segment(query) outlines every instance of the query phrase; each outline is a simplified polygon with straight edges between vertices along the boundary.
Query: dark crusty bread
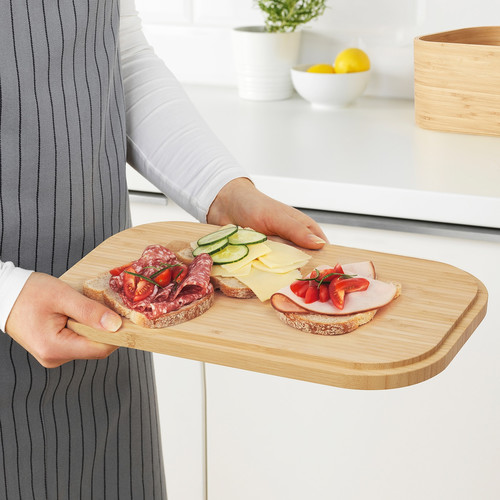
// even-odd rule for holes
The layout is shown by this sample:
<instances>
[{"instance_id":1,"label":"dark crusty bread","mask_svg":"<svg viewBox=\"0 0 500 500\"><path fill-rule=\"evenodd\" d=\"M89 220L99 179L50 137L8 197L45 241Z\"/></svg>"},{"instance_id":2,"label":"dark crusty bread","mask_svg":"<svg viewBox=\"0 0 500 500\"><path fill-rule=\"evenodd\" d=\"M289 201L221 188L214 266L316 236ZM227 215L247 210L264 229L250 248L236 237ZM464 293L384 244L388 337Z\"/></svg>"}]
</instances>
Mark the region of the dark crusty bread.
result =
<instances>
[{"instance_id":1,"label":"dark crusty bread","mask_svg":"<svg viewBox=\"0 0 500 500\"><path fill-rule=\"evenodd\" d=\"M241 298L246 299L255 297L254 292L248 287L235 277L231 277L211 276L211 281L215 289L219 289L224 295L234 298ZM180 261L186 264L190 264L194 258L189 242L176 240L168 243L168 248L172 250Z\"/></svg>"},{"instance_id":2,"label":"dark crusty bread","mask_svg":"<svg viewBox=\"0 0 500 500\"><path fill-rule=\"evenodd\" d=\"M94 278L86 281L83 285L83 293L88 297L102 302L119 314L127 318L139 326L150 328L163 328L173 326L195 318L207 311L212 305L214 301L214 295L213 291L201 298L185 306L178 310L167 313L155 319L149 319L142 313L129 309L123 302L119 294L109 287L109 273L103 273Z\"/></svg>"},{"instance_id":3,"label":"dark crusty bread","mask_svg":"<svg viewBox=\"0 0 500 500\"><path fill-rule=\"evenodd\" d=\"M379 309L372 309L374 310L365 311L349 315L340 316L311 313L289 312L275 311L283 322L292 327L308 333L323 335L339 335L348 333L353 331L372 320ZM395 300L401 293L401 285L395 282L396 288Z\"/></svg>"}]
</instances>

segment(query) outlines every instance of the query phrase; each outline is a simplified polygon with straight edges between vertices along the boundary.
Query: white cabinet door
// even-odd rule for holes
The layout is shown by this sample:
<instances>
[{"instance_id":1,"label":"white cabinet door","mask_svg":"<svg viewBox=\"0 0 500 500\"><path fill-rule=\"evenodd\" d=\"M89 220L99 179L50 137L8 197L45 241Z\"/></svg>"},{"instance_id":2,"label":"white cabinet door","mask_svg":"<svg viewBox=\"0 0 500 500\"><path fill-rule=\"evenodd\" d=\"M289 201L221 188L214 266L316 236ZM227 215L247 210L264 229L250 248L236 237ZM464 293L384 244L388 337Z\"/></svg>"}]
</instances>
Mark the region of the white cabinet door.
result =
<instances>
[{"instance_id":1,"label":"white cabinet door","mask_svg":"<svg viewBox=\"0 0 500 500\"><path fill-rule=\"evenodd\" d=\"M158 400L158 409L161 429L163 456L167 490L169 500L205 500L205 422L204 399L204 363L160 354L154 354L154 358Z\"/></svg>"},{"instance_id":2,"label":"white cabinet door","mask_svg":"<svg viewBox=\"0 0 500 500\"><path fill-rule=\"evenodd\" d=\"M294 500L371 499L375 500L470 499L494 500L500 498L498 475L500 464L500 322L497 310L500 299L500 243L370 229L325 225L331 243L441 261L464 269L479 278L488 287L490 312L473 335L444 372L425 382L411 387L384 391L357 391L330 387L206 364L207 396L208 500Z\"/></svg>"}]
</instances>

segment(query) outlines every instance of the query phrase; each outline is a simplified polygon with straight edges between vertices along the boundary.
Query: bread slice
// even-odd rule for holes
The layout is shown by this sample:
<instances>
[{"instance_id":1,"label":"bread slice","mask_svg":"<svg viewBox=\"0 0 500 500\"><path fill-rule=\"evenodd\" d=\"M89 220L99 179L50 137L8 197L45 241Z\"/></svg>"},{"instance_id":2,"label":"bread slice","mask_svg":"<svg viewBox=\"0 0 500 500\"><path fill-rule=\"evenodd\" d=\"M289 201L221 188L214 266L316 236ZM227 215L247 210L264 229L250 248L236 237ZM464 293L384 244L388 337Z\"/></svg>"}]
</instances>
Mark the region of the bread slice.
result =
<instances>
[{"instance_id":1,"label":"bread slice","mask_svg":"<svg viewBox=\"0 0 500 500\"><path fill-rule=\"evenodd\" d=\"M246 299L255 297L254 292L248 287L235 277L228 277L212 276L211 281L215 289L218 289L225 295L232 298L237 298Z\"/></svg>"},{"instance_id":2,"label":"bread slice","mask_svg":"<svg viewBox=\"0 0 500 500\"><path fill-rule=\"evenodd\" d=\"M190 243L182 240L173 240L168 243L167 246L171 251L175 253L176 257L182 262L189 265L194 259L191 248Z\"/></svg>"},{"instance_id":3,"label":"bread slice","mask_svg":"<svg viewBox=\"0 0 500 500\"><path fill-rule=\"evenodd\" d=\"M331 316L320 314L284 313L277 311L279 317L283 322L292 327L308 333L323 335L339 335L348 333L353 331L362 325L367 323L372 320L378 310L372 310L345 316Z\"/></svg>"},{"instance_id":4,"label":"bread slice","mask_svg":"<svg viewBox=\"0 0 500 500\"><path fill-rule=\"evenodd\" d=\"M231 277L211 276L211 281L215 289L219 289L223 294L232 298L239 298L246 299L255 297L254 292L248 287L235 277ZM194 258L189 242L175 240L167 244L169 249L174 252L178 260L186 264L190 264Z\"/></svg>"},{"instance_id":5,"label":"bread slice","mask_svg":"<svg viewBox=\"0 0 500 500\"><path fill-rule=\"evenodd\" d=\"M145 314L128 308L123 302L119 294L109 287L109 273L102 273L94 278L86 281L83 285L83 294L90 298L102 302L119 314L127 318L139 326L150 328L164 328L176 325L195 318L207 311L214 303L214 291L191 303L184 306L180 309L160 316L154 319L149 319Z\"/></svg>"},{"instance_id":6,"label":"bread slice","mask_svg":"<svg viewBox=\"0 0 500 500\"><path fill-rule=\"evenodd\" d=\"M298 306L286 297L284 297L290 304L286 306L290 308L290 312L284 312L285 308L281 308L282 310L275 309L278 316L283 322L292 327L308 333L323 335L339 335L349 333L372 320L379 309L374 309L349 315L331 315L301 312L302 307ZM393 300L401 294L401 284L395 283L396 287L396 293Z\"/></svg>"}]
</instances>

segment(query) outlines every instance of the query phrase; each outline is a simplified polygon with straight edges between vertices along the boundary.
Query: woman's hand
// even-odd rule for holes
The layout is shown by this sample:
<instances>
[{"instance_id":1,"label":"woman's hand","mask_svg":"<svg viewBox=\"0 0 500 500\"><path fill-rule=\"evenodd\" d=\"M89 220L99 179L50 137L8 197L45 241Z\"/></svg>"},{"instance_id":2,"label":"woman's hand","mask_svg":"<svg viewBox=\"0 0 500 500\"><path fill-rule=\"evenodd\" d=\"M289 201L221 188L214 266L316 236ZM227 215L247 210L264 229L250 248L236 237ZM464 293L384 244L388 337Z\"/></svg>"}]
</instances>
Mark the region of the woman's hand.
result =
<instances>
[{"instance_id":1,"label":"woman's hand","mask_svg":"<svg viewBox=\"0 0 500 500\"><path fill-rule=\"evenodd\" d=\"M32 273L26 282L11 311L6 323L6 331L11 337L28 351L46 368L53 368L75 359L102 359L112 353L118 347L97 343L77 334L66 326L69 317L81 323L100 330L116 331L121 325L121 317L103 305L82 295L60 280L42 273Z\"/></svg>"},{"instance_id":2,"label":"woman's hand","mask_svg":"<svg viewBox=\"0 0 500 500\"><path fill-rule=\"evenodd\" d=\"M277 201L260 192L248 178L237 178L225 185L218 194L211 206L207 216L207 222L212 224L221 225L232 223L245 227L249 227L269 235L277 235L302 247L310 249L321 249L328 240L319 226L313 219L299 211L287 205Z\"/></svg>"}]
</instances>

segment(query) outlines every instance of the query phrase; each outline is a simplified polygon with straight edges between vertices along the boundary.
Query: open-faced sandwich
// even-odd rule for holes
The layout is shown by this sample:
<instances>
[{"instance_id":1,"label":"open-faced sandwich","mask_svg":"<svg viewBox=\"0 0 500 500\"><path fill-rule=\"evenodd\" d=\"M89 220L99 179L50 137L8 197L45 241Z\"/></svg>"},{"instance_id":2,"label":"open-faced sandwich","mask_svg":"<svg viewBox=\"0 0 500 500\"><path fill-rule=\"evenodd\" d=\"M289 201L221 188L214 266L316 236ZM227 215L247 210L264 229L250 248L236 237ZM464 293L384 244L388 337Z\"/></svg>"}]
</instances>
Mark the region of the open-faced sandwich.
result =
<instances>
[{"instance_id":1,"label":"open-faced sandwich","mask_svg":"<svg viewBox=\"0 0 500 500\"><path fill-rule=\"evenodd\" d=\"M372 262L360 262L356 263L331 266L319 266L306 276L279 290L271 298L271 304L277 312L280 319L290 326L309 333L324 335L336 335L348 333L362 325L371 321L379 309L387 305L401 293L401 286L397 283L389 283L375 279L375 267Z\"/></svg>"},{"instance_id":2,"label":"open-faced sandwich","mask_svg":"<svg viewBox=\"0 0 500 500\"><path fill-rule=\"evenodd\" d=\"M151 245L146 247L139 259L117 267L92 279L86 281L83 286L83 292L86 296L103 302L115 311L138 325L151 328L161 328L175 325L199 316L210 308L214 301L214 290L210 280L212 260L208 254L201 254L193 259L189 265L180 262L171 250L161 245Z\"/></svg>"},{"instance_id":3,"label":"open-faced sandwich","mask_svg":"<svg viewBox=\"0 0 500 500\"><path fill-rule=\"evenodd\" d=\"M211 271L211 279L214 287L229 297L238 298L251 298L256 297L262 301L268 300L274 292L290 284L301 277L300 268L307 264L311 257L296 247L269 239L263 234L249 228L243 228L233 225L223 227L219 230L206 235L194 242L178 241L172 241L168 245L182 262L189 263L196 257L205 253L210 255L214 264Z\"/></svg>"}]
</instances>

